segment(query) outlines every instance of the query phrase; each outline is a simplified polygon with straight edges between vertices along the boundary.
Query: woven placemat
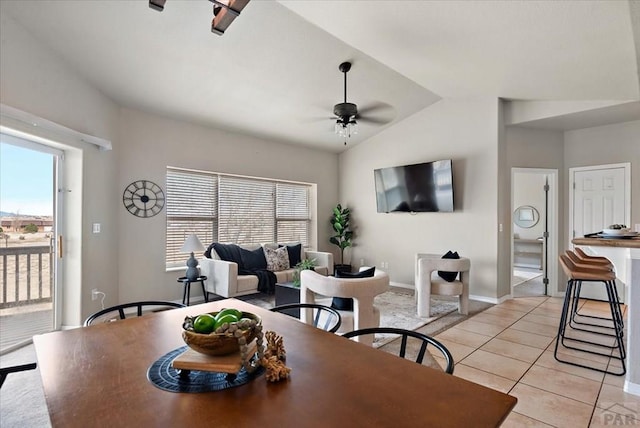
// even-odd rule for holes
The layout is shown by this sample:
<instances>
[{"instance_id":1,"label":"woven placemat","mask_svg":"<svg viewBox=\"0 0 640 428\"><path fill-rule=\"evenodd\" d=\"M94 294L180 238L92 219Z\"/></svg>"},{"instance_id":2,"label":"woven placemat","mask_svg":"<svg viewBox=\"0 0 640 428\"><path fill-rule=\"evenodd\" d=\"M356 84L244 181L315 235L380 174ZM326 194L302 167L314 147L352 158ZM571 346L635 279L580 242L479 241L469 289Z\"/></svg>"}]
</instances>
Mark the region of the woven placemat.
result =
<instances>
[{"instance_id":1,"label":"woven placemat","mask_svg":"<svg viewBox=\"0 0 640 428\"><path fill-rule=\"evenodd\" d=\"M164 355L154 362L149 368L147 372L147 377L152 384L161 389L172 392L185 392L192 393L218 391L243 385L264 373L264 367L258 367L253 373L249 373L243 368L236 374L202 371L191 371L187 374L182 374L177 370L173 368L171 364L174 358L183 353L187 349L187 345L172 351Z\"/></svg>"}]
</instances>

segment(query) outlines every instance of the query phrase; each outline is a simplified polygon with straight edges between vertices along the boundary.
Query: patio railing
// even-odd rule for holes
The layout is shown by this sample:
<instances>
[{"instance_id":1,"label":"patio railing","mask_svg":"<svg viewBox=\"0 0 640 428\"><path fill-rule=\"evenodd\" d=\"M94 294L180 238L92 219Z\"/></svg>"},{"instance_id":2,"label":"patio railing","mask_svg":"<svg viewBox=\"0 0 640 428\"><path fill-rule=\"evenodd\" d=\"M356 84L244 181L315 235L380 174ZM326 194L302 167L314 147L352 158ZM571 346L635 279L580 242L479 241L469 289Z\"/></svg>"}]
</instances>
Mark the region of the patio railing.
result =
<instances>
[{"instance_id":1,"label":"patio railing","mask_svg":"<svg viewBox=\"0 0 640 428\"><path fill-rule=\"evenodd\" d=\"M48 302L52 302L53 280L53 249L48 245L40 246L24 246L0 248L0 309Z\"/></svg>"}]
</instances>

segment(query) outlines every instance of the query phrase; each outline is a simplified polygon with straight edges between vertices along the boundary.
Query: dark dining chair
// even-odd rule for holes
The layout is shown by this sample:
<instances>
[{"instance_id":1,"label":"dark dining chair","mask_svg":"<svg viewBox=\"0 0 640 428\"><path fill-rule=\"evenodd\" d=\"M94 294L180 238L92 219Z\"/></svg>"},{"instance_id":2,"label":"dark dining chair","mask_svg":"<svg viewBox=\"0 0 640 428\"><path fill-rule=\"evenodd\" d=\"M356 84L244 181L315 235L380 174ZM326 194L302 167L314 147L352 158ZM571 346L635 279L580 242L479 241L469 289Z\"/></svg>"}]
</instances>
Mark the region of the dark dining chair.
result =
<instances>
[{"instance_id":1,"label":"dark dining chair","mask_svg":"<svg viewBox=\"0 0 640 428\"><path fill-rule=\"evenodd\" d=\"M125 319L132 316L140 316L147 313L160 311L170 309L187 307L184 304L167 301L140 301L121 304L103 309L89 316L84 323L84 327L89 326L95 323L99 320L103 322L110 322ZM135 308L135 311L130 309Z\"/></svg>"},{"instance_id":2,"label":"dark dining chair","mask_svg":"<svg viewBox=\"0 0 640 428\"><path fill-rule=\"evenodd\" d=\"M9 374L23 371L32 370L37 367L37 363L29 363L25 364L0 368L0 387L1 387Z\"/></svg>"},{"instance_id":3,"label":"dark dining chair","mask_svg":"<svg viewBox=\"0 0 640 428\"><path fill-rule=\"evenodd\" d=\"M410 337L416 339L421 345L416 357L415 362L419 364L423 363L424 358L429 346L431 346L439 351L447 362L444 371L449 374L453 374L454 368L454 361L450 352L442 343L431 337L415 331L388 327L375 327L351 331L343 334L343 337L348 338L364 335L372 335L377 333L384 334L392 334L400 337L401 341L399 353L399 357L405 358L407 349L408 339Z\"/></svg>"},{"instance_id":4,"label":"dark dining chair","mask_svg":"<svg viewBox=\"0 0 640 428\"><path fill-rule=\"evenodd\" d=\"M302 303L295 303L291 304L281 305L270 309L270 311L283 313L298 318L300 309L312 309L314 313L313 318L313 325L326 331L334 333L340 328L342 320L340 313L336 310L330 307L318 304Z\"/></svg>"}]
</instances>

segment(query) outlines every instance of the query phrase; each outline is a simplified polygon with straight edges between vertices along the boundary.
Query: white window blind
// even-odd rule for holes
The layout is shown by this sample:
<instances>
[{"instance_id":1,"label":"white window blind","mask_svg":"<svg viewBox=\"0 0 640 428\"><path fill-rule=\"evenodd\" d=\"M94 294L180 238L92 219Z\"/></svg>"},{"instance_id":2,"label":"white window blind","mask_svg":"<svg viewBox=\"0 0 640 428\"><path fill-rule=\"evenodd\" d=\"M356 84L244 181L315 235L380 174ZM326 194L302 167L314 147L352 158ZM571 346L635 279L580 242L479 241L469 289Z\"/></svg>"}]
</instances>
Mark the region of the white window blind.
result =
<instances>
[{"instance_id":1,"label":"white window blind","mask_svg":"<svg viewBox=\"0 0 640 428\"><path fill-rule=\"evenodd\" d=\"M167 167L166 211L167 217L166 267L183 267L189 254L179 252L186 237L195 233L205 247L214 242L245 244L256 243L269 243L300 242L307 248L310 244L310 236L311 218L309 198L311 185L274 180L185 170Z\"/></svg>"},{"instance_id":2,"label":"white window blind","mask_svg":"<svg viewBox=\"0 0 640 428\"><path fill-rule=\"evenodd\" d=\"M222 176L220 180L220 196L219 207L220 223L218 227L218 241L240 244L275 242L275 183L245 178Z\"/></svg>"},{"instance_id":3,"label":"white window blind","mask_svg":"<svg viewBox=\"0 0 640 428\"><path fill-rule=\"evenodd\" d=\"M189 234L196 234L204 246L213 241L217 222L217 207L218 177L215 175L167 169L166 202L167 223L166 236L166 267L183 266L189 254L181 253L180 249Z\"/></svg>"},{"instance_id":4,"label":"white window blind","mask_svg":"<svg viewBox=\"0 0 640 428\"><path fill-rule=\"evenodd\" d=\"M292 185L288 183L276 183L276 232L279 242L301 242L306 243L309 241L310 225L309 186Z\"/></svg>"}]
</instances>

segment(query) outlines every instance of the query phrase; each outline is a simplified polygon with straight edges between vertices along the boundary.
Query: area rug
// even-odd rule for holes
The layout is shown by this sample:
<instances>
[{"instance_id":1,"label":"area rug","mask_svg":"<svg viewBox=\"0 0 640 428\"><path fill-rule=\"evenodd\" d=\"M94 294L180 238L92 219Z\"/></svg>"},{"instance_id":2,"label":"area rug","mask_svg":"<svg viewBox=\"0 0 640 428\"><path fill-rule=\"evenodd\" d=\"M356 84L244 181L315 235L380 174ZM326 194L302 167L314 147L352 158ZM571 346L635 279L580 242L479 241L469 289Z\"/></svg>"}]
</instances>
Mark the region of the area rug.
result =
<instances>
[{"instance_id":1,"label":"area rug","mask_svg":"<svg viewBox=\"0 0 640 428\"><path fill-rule=\"evenodd\" d=\"M391 327L409 330L415 330L447 314L457 310L458 306L457 301L448 301L431 298L431 317L419 317L417 314L417 304L413 292L408 290L390 290L378 296L374 299L374 303L380 311L380 327ZM376 334L373 345L375 348L383 345L394 339L396 336L383 335Z\"/></svg>"},{"instance_id":2,"label":"area rug","mask_svg":"<svg viewBox=\"0 0 640 428\"><path fill-rule=\"evenodd\" d=\"M394 288L375 297L374 304L380 311L380 326L398 328L410 330L415 330L457 309L457 301L449 301L431 298L431 317L419 317L417 314L417 306L414 295L413 290ZM247 302L266 309L274 307L274 297L261 294L260 295L248 296L241 299ZM374 339L373 347L378 347L383 345L394 339L394 336L377 334ZM328 304L329 301L319 303Z\"/></svg>"}]
</instances>

